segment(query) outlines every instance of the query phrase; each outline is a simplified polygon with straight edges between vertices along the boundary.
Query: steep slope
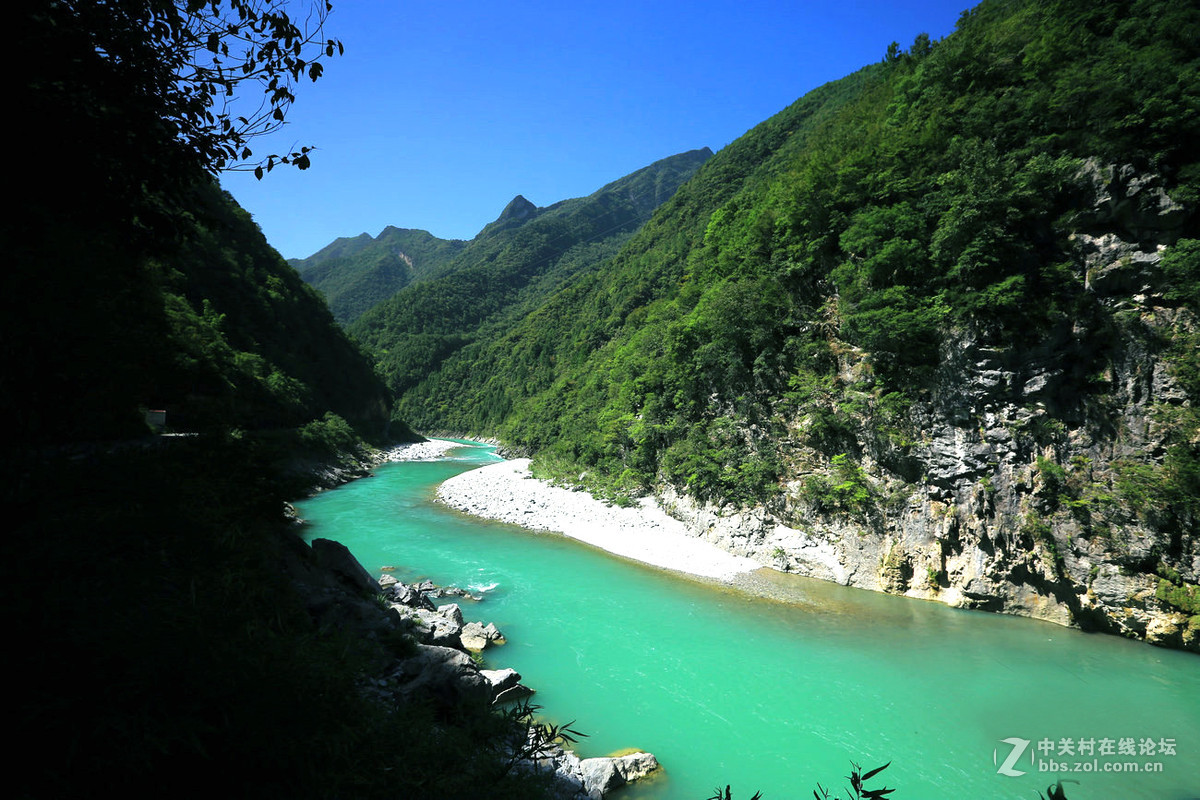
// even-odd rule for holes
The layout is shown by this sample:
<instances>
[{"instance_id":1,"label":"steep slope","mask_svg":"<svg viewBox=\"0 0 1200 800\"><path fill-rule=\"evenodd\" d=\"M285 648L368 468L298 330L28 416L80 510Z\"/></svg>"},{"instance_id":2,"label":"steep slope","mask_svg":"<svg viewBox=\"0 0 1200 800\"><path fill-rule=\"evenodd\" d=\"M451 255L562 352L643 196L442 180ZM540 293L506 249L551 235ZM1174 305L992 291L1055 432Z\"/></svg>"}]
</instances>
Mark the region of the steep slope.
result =
<instances>
[{"instance_id":1,"label":"steep slope","mask_svg":"<svg viewBox=\"0 0 1200 800\"><path fill-rule=\"evenodd\" d=\"M443 240L423 230L404 229L388 226L376 238L364 233L356 237L339 239L307 258L288 260L304 279L322 293L335 317L341 324L348 325L368 309L411 283L438 272L440 267L455 257L468 243L458 240Z\"/></svg>"},{"instance_id":2,"label":"steep slope","mask_svg":"<svg viewBox=\"0 0 1200 800\"><path fill-rule=\"evenodd\" d=\"M565 281L597 264L604 256L612 254L648 218L655 208L712 154L707 148L666 158L599 189L589 197L566 200L541 209L519 195L456 258L439 268L438 273L400 292L363 315L349 329L377 354L390 387L399 395L436 370L445 359L474 338L484 323L548 295Z\"/></svg>"},{"instance_id":3,"label":"steep slope","mask_svg":"<svg viewBox=\"0 0 1200 800\"><path fill-rule=\"evenodd\" d=\"M955 33L937 44L923 37L873 67L816 91L713 157L613 259L575 279L492 342L480 344L421 385L427 424L478 430L533 450L542 471L615 496L652 491L701 534L772 565L858 586L1117 632L1173 646L1200 648L1200 555L1195 544L1200 508L1200 384L1196 383L1199 253L1195 203L1200 197L1200 11L1166 2L1023 2L989 1L964 14Z\"/></svg>"},{"instance_id":4,"label":"steep slope","mask_svg":"<svg viewBox=\"0 0 1200 800\"><path fill-rule=\"evenodd\" d=\"M185 429L216 423L253 429L297 427L332 411L374 437L385 433L391 399L358 346L338 327L318 295L271 249L248 215L227 195L205 187L195 198L196 229L183 238L177 254L150 262L162 286L170 347L177 352L172 364L159 366L155 390L146 399L152 406L168 410L168 423Z\"/></svg>"},{"instance_id":5,"label":"steep slope","mask_svg":"<svg viewBox=\"0 0 1200 800\"><path fill-rule=\"evenodd\" d=\"M781 154L802 148L809 135L855 97L878 68L870 68L815 90L706 161L692 179L682 185L621 251L609 259L599 259L545 299L517 308L408 391L398 394L397 413L412 419L417 428L458 430L501 436L512 444L539 452L542 464L551 459L551 447L573 447L580 437L563 437L563 424L577 425L581 437L595 424L590 411L564 404L567 389L592 380L583 367L593 353L603 351L609 341L619 336L628 316L631 331L646 320L645 304L677 291L688 271L687 253L702 242L710 213L745 185L759 185L785 161ZM573 456L564 458L563 475L572 471ZM606 490L593 481L591 489Z\"/></svg>"},{"instance_id":6,"label":"steep slope","mask_svg":"<svg viewBox=\"0 0 1200 800\"><path fill-rule=\"evenodd\" d=\"M229 8L135 1L103 4L66 2L15 7L7 20L17 54L8 98L27 135L51 158L19 160L8 174L19 200L0 220L6 267L0 274L0 405L10 429L0 443L0 485L6 518L0 600L7 612L8 678L19 688L5 708L22 735L8 747L10 794L25 798L92 796L104 785L127 797L154 797L186 775L185 796L329 798L455 797L477 790L491 797L538 797L540 780L510 773L508 742L529 739L484 701L445 710L424 685L407 698L379 694L380 678L416 646L367 594L375 614L361 614L365 584L348 588L301 539L283 501L306 489L286 468L295 457L327 459L339 451L360 457L361 435L382 435L388 420L388 394L362 353L335 323L322 299L268 246L252 220L215 187L212 136L222 131L185 65L196 41L289 49L288 12L274 7L267 26L255 15L249 44ZM168 423L189 435L152 436L145 411L166 407ZM46 567L64 571L65 581L45 580Z\"/></svg>"},{"instance_id":7,"label":"steep slope","mask_svg":"<svg viewBox=\"0 0 1200 800\"><path fill-rule=\"evenodd\" d=\"M146 409L166 409L168 426L181 432L233 427L252 429L297 427L332 412L372 437L385 433L392 401L367 358L336 324L321 298L270 248L248 215L209 180L201 178L183 195L190 206L170 217L170 229L143 243L122 239L113 226L65 216L31 218L23 228L31 234L14 242L12 268L4 275L10 302L20 301L4 318L11 362L6 369L5 409L17 424L17 441L91 441L144 435Z\"/></svg>"}]
</instances>

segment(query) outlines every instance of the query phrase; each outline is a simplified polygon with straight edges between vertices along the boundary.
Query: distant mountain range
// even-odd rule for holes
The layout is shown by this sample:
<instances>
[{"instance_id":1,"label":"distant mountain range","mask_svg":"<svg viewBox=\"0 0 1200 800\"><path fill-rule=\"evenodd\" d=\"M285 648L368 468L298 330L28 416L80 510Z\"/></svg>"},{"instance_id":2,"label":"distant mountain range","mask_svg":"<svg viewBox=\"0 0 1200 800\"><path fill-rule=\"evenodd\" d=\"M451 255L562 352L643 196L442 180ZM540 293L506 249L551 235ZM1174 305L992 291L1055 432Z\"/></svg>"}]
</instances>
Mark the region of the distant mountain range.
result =
<instances>
[{"instance_id":1,"label":"distant mountain range","mask_svg":"<svg viewBox=\"0 0 1200 800\"><path fill-rule=\"evenodd\" d=\"M460 240L443 240L423 230L404 229L388 226L376 238L364 233L352 238L340 238L306 259L289 259L289 263L300 273L302 278L324 295L336 319L346 325L372 306L413 282L424 278L461 252L467 243Z\"/></svg>"},{"instance_id":2,"label":"distant mountain range","mask_svg":"<svg viewBox=\"0 0 1200 800\"><path fill-rule=\"evenodd\" d=\"M337 241L297 265L303 278L324 292L356 337L373 351L394 391L402 393L437 370L442 361L478 336L482 327L537 305L561 286L617 252L619 248L713 153L706 147L663 159L609 184L586 197L564 200L541 209L519 194L470 242L440 240L425 232L389 228L374 239L366 235ZM368 309L359 307L375 295L384 298Z\"/></svg>"},{"instance_id":3,"label":"distant mountain range","mask_svg":"<svg viewBox=\"0 0 1200 800\"><path fill-rule=\"evenodd\" d=\"M515 242L519 248L538 235L553 234L554 240L536 254L537 263L520 268L526 279L551 268L559 256L576 245L603 243L610 246L627 237L713 153L706 148L663 159L603 187L588 197L560 201L541 209L519 194L471 241L438 239L427 231L387 227L375 238L365 232L355 237L339 238L308 258L288 260L301 276L324 295L337 320L348 326L370 309L409 285L450 274L467 273L498 257L499 252ZM511 239L517 230L533 220L541 220L533 232Z\"/></svg>"}]
</instances>

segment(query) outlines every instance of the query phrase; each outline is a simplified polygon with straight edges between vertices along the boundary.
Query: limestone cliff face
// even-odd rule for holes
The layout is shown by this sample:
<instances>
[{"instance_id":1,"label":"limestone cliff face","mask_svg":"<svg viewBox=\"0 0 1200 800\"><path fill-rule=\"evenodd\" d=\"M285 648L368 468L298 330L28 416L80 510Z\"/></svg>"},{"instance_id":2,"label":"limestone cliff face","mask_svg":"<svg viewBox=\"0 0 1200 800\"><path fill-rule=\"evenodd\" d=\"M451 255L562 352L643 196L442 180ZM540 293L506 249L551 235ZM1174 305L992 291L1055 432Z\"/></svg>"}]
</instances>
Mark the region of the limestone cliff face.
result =
<instances>
[{"instance_id":1,"label":"limestone cliff face","mask_svg":"<svg viewBox=\"0 0 1200 800\"><path fill-rule=\"evenodd\" d=\"M1194 616L1200 557L1190 511L1139 502L1138 487L1162 477L1170 440L1197 434L1178 419L1193 404L1175 372L1181 354L1168 343L1196 333L1200 323L1189 309L1166 298L1158 265L1186 214L1152 178L1124 169L1088 164L1079 178L1086 198L1068 247L1099 313L1051 333L1035 346L992 347L968 330L950 336L933 390L913 405L901 429L884 430L867 414L860 416L854 463L835 463L804 445L805 418L793 421L795 440L783 443L790 467L783 493L766 506L738 512L702 504L665 487L659 500L702 537L766 565L856 587L940 601L954 606L1023 615L1200 652L1200 616ZM840 357L843 382L868 397L873 383L863 355L845 347ZM817 475L828 490L813 491Z\"/></svg>"}]
</instances>

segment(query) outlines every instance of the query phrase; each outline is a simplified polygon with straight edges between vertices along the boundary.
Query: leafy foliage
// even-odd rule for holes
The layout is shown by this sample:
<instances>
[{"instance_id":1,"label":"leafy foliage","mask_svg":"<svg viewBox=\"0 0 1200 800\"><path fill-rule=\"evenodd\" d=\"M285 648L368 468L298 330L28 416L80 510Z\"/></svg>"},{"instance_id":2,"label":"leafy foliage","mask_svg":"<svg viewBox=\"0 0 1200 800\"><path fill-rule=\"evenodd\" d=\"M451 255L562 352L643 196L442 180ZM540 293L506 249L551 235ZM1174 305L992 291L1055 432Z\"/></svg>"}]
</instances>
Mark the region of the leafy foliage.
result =
<instances>
[{"instance_id":1,"label":"leafy foliage","mask_svg":"<svg viewBox=\"0 0 1200 800\"><path fill-rule=\"evenodd\" d=\"M177 354L174 363L158 366L155 391L142 402L169 410L168 423L187 429L218 423L252 429L297 426L332 411L370 435L381 436L387 423L389 397L361 349L339 329L318 295L300 279L266 243L248 215L223 194L207 189L195 192L195 230L172 257L154 260L149 266L165 297L168 347Z\"/></svg>"},{"instance_id":2,"label":"leafy foliage","mask_svg":"<svg viewBox=\"0 0 1200 800\"><path fill-rule=\"evenodd\" d=\"M892 763L890 762L882 766L863 773L860 766L852 762L851 774L845 778L850 782L845 800L878 800L886 797L896 790L887 788L869 789L865 786L866 782L875 777ZM1062 781L1058 781L1055 785L1048 787L1046 796L1039 792L1040 800L1067 800ZM726 786L723 791L719 788L706 800L734 800L730 786ZM818 784L818 788L812 792L815 800L831 800L830 791ZM760 800L764 797L761 792L756 792L750 800ZM838 800L835 796L832 800Z\"/></svg>"},{"instance_id":3,"label":"leafy foliage","mask_svg":"<svg viewBox=\"0 0 1200 800\"><path fill-rule=\"evenodd\" d=\"M304 563L303 548L281 511L295 487L280 463L359 445L363 433L382 435L388 420L388 394L367 360L335 323L320 298L269 248L248 216L221 193L204 169L220 167L220 145L188 132L171 114L195 108L176 79L175 51L161 49L183 13L216 10L219 4L134 2L30 4L14 11L14 40L23 50L13 88L18 109L30 115L30 134L55 160L35 181L16 171L22 202L2 222L8 266L3 275L3 411L13 427L0 462L3 502L14 512L0 593L17 618L8 633L21 695L10 707L23 735L11 752L22 764L10 790L22 798L85 795L104 785L134 796L151 796L186 776L185 794L260 797L462 797L485 785L495 797L537 797L546 787L536 776L507 775L501 746L520 730L485 706L450 711L419 700L387 706L364 690L363 680L411 646L392 637L368 638L320 628L279 565ZM33 564L73 564L87 598L26 568ZM149 437L142 413L146 407L168 409L168 422L197 436ZM413 730L438 730L438 737L413 737ZM297 43L275 23L280 42Z\"/></svg>"},{"instance_id":4,"label":"leafy foliage","mask_svg":"<svg viewBox=\"0 0 1200 800\"><path fill-rule=\"evenodd\" d=\"M302 31L279 4L133 0L115 3L62 2L24 6L13 16L13 35L19 49L12 99L29 121L25 134L55 156L34 172L18 164L13 184L23 203L4 219L3 242L12 262L3 277L5 356L2 406L19 429L18 442L29 443L125 438L145 433L144 410L167 407L169 424L182 428L296 426L332 410L361 429L380 435L387 424L388 398L368 361L336 327L321 302L267 245L251 219L218 190L208 173L230 168L262 126L248 116L246 126L223 116L225 86L238 90L265 81L271 126L291 103L293 81L313 78L314 57L305 54L306 42L316 45L324 3L309 20L319 27ZM322 54L336 42L321 41Z\"/></svg>"},{"instance_id":5,"label":"leafy foliage","mask_svg":"<svg viewBox=\"0 0 1200 800\"><path fill-rule=\"evenodd\" d=\"M119 103L107 104L102 96L90 99L90 108L112 125L122 125L138 145L173 150L171 158L214 174L229 169L253 169L259 178L280 162L307 169L311 147L250 163L252 140L280 129L295 98L294 90L301 79L317 80L324 70L322 59L344 52L339 40L323 37L323 26L332 5L322 0L292 17L285 3L256 0L129 0L101 3L68 1L40 6L37 23L59 40L57 50L67 50L93 74L93 85L123 92ZM236 100L249 90L259 92L258 107L243 106ZM136 130L129 123L135 120L151 124L148 131ZM46 80L40 87L62 91L62 86Z\"/></svg>"},{"instance_id":6,"label":"leafy foliage","mask_svg":"<svg viewBox=\"0 0 1200 800\"><path fill-rule=\"evenodd\" d=\"M847 778L850 782L849 792L847 800L878 800L895 791L887 788L877 789L867 789L864 784L889 766L890 762L863 774L859 765L852 763L851 773ZM828 800L829 792L818 784L818 790L812 792L817 800Z\"/></svg>"},{"instance_id":7,"label":"leafy foliage","mask_svg":"<svg viewBox=\"0 0 1200 800\"><path fill-rule=\"evenodd\" d=\"M1081 320L1107 316L1074 264L1069 236L1089 223L1079 212L1087 190L1078 175L1086 158L1160 174L1173 198L1199 198L1200 52L1197 8L1158 0L1115 2L989 0L963 15L954 34L936 43L924 37L853 75L818 89L718 153L612 258L565 281L555 292L491 328L455 327L435 333L409 326L410 344L434 355L424 360L416 353L383 354L403 411L422 426L490 434L533 451L545 470L619 496L667 480L703 499L740 504L770 500L787 459L788 442L798 435L828 458L870 447L901 472L910 435L904 411L936 380L947 336L966 333L981 346L1023 350ZM1173 302L1191 302L1191 245L1181 240L1178 256L1166 259L1164 281ZM1194 476L1185 425L1180 423L1173 473L1178 495ZM1185 376L1195 360L1180 353L1175 370ZM415 367L440 361L435 375ZM470 330L471 342L449 340ZM1180 233L1195 238L1193 220Z\"/></svg>"}]
</instances>

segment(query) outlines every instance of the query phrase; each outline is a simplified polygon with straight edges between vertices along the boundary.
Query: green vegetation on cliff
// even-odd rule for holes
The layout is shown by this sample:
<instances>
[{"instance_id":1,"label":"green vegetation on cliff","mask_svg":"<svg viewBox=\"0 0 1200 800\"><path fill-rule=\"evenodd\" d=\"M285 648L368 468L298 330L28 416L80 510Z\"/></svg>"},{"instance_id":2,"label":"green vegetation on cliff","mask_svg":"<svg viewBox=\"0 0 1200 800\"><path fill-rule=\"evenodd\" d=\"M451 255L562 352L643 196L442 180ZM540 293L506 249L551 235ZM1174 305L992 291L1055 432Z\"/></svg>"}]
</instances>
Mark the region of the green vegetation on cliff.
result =
<instances>
[{"instance_id":1,"label":"green vegetation on cliff","mask_svg":"<svg viewBox=\"0 0 1200 800\"><path fill-rule=\"evenodd\" d=\"M664 479L703 499L744 503L768 500L777 491L791 441L849 461L862 456L866 435L876 456L902 475L914 429L908 410L934 381L947 342L966 335L981 346L1026 350L1062 335L1079 319L1099 329L1111 315L1088 289L1071 248L1071 235L1104 227L1086 213L1088 164L1130 165L1133 173L1154 175L1173 200L1187 204L1200 199L1200 46L1198 9L1165 1L1024 3L996 0L964 13L954 34L937 43L920 36L906 52L895 47L882 62L809 94L711 158L614 258L572 280L512 325L478 338L422 381L397 381L400 408L421 426L486 432L534 450L543 469L617 493L644 491ZM1130 235L1150 248L1196 234L1194 216L1178 207ZM1170 481L1189 487L1196 461L1194 421L1181 420ZM1151 278L1173 303L1197 310L1179 278L1192 268L1170 258ZM1103 342L1073 342L1081 370L1103 368ZM1054 408L1052 414L1070 420L1076 409Z\"/></svg>"}]
</instances>

